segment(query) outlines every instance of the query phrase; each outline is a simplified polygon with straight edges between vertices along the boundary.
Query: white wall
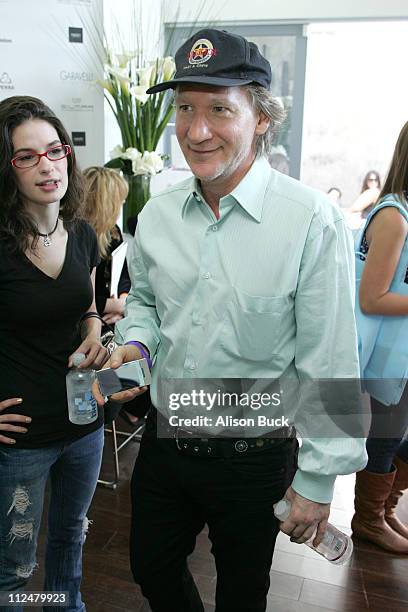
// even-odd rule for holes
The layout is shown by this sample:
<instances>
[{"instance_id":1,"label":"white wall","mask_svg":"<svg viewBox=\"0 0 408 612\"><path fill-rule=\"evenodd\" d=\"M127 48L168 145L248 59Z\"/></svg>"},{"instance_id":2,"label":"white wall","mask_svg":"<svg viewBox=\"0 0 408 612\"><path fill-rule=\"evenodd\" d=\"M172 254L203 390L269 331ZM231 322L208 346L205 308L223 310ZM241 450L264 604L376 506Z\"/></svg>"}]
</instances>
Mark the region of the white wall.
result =
<instances>
[{"instance_id":1,"label":"white wall","mask_svg":"<svg viewBox=\"0 0 408 612\"><path fill-rule=\"evenodd\" d=\"M166 0L165 5L166 9L165 18L167 23L175 20L178 6L179 8L178 21L189 21L199 14L202 20L210 19L220 21L248 21L252 22L264 20L271 21L296 21L307 22L312 20L393 18L408 17L408 2L403 0L289 0L285 2L281 0L221 0L207 0L204 4L203 0L180 0L179 4L174 0Z\"/></svg>"},{"instance_id":2,"label":"white wall","mask_svg":"<svg viewBox=\"0 0 408 612\"><path fill-rule=\"evenodd\" d=\"M95 86L95 80L102 77L102 66L95 53L92 42L92 28L102 29L102 0L43 0L35 2L31 0L0 0L0 99L15 95L30 95L41 98L63 122L68 132L75 132L81 140L85 138L85 146L75 146L79 162L82 167L103 163L103 97L100 88ZM71 34L71 43L68 28L77 28Z\"/></svg>"}]
</instances>

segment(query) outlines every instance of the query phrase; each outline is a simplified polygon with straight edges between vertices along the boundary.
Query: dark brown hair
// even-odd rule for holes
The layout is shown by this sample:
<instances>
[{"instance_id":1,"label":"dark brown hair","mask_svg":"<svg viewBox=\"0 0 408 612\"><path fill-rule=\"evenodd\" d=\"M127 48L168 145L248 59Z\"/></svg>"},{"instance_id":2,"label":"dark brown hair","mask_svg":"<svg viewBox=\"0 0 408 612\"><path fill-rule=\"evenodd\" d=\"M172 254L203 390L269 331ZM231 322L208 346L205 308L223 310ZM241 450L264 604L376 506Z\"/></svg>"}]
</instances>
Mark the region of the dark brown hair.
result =
<instances>
[{"instance_id":1,"label":"dark brown hair","mask_svg":"<svg viewBox=\"0 0 408 612\"><path fill-rule=\"evenodd\" d=\"M0 240L4 239L11 249L25 251L30 247L30 236L35 238L38 231L33 218L25 208L17 187L14 170L11 164L13 153L12 135L15 128L31 119L40 119L46 121L55 128L62 143L70 145L72 149L72 155L67 157L68 181L68 188L61 202L60 215L63 219L65 227L71 227L80 216L83 203L83 179L77 167L71 140L61 121L56 117L52 110L39 99L27 96L13 96L0 101ZM36 240L34 240L30 248L35 248Z\"/></svg>"},{"instance_id":2,"label":"dark brown hair","mask_svg":"<svg viewBox=\"0 0 408 612\"><path fill-rule=\"evenodd\" d=\"M406 122L401 130L396 143L392 159L388 173L382 189L379 196L379 199L388 194L395 194L400 200L402 204L406 205L406 192L408 189L408 122Z\"/></svg>"}]
</instances>

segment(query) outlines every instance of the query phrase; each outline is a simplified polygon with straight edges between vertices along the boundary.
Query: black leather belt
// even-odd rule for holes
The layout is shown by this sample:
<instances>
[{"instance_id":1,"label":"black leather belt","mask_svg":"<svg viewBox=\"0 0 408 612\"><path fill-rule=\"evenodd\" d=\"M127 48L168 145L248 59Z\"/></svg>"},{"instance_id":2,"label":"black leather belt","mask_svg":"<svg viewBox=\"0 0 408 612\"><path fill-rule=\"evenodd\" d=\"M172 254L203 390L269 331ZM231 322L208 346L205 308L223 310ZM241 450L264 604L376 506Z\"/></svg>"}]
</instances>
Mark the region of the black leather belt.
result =
<instances>
[{"instance_id":1,"label":"black leather belt","mask_svg":"<svg viewBox=\"0 0 408 612\"><path fill-rule=\"evenodd\" d=\"M185 454L202 457L230 457L259 452L291 442L296 436L296 429L292 426L286 427L266 433L259 437L255 438L233 438L223 437L211 438L197 437L197 432L192 432L183 428L170 426L166 418L157 412L157 418L161 432L165 431L169 436L167 437L174 439L177 450Z\"/></svg>"}]
</instances>

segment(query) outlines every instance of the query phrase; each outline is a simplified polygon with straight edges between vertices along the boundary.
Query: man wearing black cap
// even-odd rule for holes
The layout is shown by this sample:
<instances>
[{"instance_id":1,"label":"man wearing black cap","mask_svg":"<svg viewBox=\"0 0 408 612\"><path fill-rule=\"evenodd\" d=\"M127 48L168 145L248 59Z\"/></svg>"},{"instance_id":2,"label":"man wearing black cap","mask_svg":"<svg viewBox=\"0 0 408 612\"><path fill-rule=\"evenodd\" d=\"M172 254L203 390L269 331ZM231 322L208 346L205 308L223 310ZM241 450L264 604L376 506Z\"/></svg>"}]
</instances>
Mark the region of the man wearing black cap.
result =
<instances>
[{"instance_id":1,"label":"man wearing black cap","mask_svg":"<svg viewBox=\"0 0 408 612\"><path fill-rule=\"evenodd\" d=\"M214 403L205 405L204 399L221 395L202 395L199 426L179 419L180 413L191 417L198 414L193 392L163 394L164 380L187 383L202 380L211 387L232 378L242 390L249 379L262 386L265 379L358 378L358 364L353 309L352 249L342 215L317 192L271 169L266 159L283 110L270 93L271 68L256 46L242 37L214 29L202 29L177 50L175 79L152 87L150 93L174 88L177 138L194 176L151 199L140 215L130 269L132 284L125 317L117 326L117 339L122 345L109 360L112 366L150 354L154 361L151 390L152 406L132 480L133 511L131 541L132 570L154 612L202 612L204 608L186 562L194 548L196 536L207 523L217 570L216 612L264 612L272 557L279 524L273 513L273 504L285 495L292 504L291 514L280 527L298 543L308 540L317 528L316 545L324 534L336 475L362 469L365 461L364 441L304 439L297 464L297 444L292 427L283 420L275 438L271 423L254 429L248 418L234 436L215 420ZM125 402L141 391L136 388L113 397ZM243 406L237 401L232 413L239 414ZM164 430L164 437L157 437L155 428Z\"/></svg>"}]
</instances>

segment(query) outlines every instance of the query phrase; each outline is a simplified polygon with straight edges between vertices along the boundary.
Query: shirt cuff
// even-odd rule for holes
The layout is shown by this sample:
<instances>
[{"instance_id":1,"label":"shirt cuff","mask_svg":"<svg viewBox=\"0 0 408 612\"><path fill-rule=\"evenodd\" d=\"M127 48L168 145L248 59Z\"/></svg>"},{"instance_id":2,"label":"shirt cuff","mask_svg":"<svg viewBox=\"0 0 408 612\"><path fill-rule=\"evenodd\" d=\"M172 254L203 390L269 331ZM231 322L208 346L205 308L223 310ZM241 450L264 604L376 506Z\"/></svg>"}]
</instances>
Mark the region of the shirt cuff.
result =
<instances>
[{"instance_id":1,"label":"shirt cuff","mask_svg":"<svg viewBox=\"0 0 408 612\"><path fill-rule=\"evenodd\" d=\"M126 342L126 345L132 345L136 346L139 350L141 357L146 360L147 363L150 370L152 369L152 361L150 357L149 351L145 345L138 341L131 340L131 341Z\"/></svg>"},{"instance_id":2,"label":"shirt cuff","mask_svg":"<svg viewBox=\"0 0 408 612\"><path fill-rule=\"evenodd\" d=\"M115 339L118 344L123 345L130 341L137 341L141 343L146 346L149 352L151 360L153 358L157 349L158 343L154 339L151 334L140 328L136 328L128 330L127 329L123 335L121 332L120 328L117 323L115 326Z\"/></svg>"},{"instance_id":3,"label":"shirt cuff","mask_svg":"<svg viewBox=\"0 0 408 612\"><path fill-rule=\"evenodd\" d=\"M298 469L295 475L291 487L301 496L312 501L320 503L331 503L333 497L333 493L336 475L320 475L302 471Z\"/></svg>"}]
</instances>

